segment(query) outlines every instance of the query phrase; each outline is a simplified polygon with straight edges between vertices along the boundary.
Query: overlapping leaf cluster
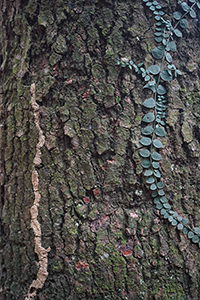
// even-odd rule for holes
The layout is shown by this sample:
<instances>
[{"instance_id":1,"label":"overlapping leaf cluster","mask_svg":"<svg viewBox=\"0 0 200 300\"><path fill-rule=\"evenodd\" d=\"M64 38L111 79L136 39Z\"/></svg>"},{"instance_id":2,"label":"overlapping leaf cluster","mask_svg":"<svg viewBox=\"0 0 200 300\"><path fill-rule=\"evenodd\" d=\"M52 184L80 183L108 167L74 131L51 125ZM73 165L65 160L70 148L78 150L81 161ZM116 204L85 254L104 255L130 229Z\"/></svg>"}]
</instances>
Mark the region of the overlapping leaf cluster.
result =
<instances>
[{"instance_id":1,"label":"overlapping leaf cluster","mask_svg":"<svg viewBox=\"0 0 200 300\"><path fill-rule=\"evenodd\" d=\"M144 126L142 130L142 137L140 140L141 147L140 154L143 159L142 164L144 171L145 181L151 191L156 207L160 212L163 217L179 230L183 231L193 243L198 243L200 248L200 228L196 227L192 229L188 224L188 220L180 216L172 210L171 206L168 202L165 194L164 187L165 187L160 170L160 164L161 156L160 151L163 147L161 139L166 136L165 125L165 121L167 105L165 82L170 82L179 75L181 75L181 71L177 69L173 63L173 53L177 51L176 41L177 37L181 39L183 35L181 30L188 27L188 22L186 16L196 18L195 6L200 9L200 2L196 0L189 0L187 4L185 1L178 1L180 5L180 11L174 12L172 22L164 19L164 13L160 4L156 1L142 0L153 13L155 18L156 24L155 41L159 44L151 51L152 57L160 62L145 69L143 62L136 65L133 61L123 58L116 63L123 67L127 66L143 78L144 88L150 89L154 96L145 100L142 104L146 113L141 121Z\"/></svg>"}]
</instances>

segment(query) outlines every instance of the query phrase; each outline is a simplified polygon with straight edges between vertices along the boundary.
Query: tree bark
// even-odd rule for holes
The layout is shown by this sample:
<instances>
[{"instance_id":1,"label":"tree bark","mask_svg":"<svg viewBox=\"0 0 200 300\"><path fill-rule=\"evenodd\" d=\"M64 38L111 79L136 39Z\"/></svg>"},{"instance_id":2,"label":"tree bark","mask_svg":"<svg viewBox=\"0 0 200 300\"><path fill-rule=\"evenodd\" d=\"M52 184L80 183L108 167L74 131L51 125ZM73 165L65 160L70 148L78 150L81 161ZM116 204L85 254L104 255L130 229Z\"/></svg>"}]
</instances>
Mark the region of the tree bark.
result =
<instances>
[{"instance_id":1,"label":"tree bark","mask_svg":"<svg viewBox=\"0 0 200 300\"><path fill-rule=\"evenodd\" d=\"M138 151L143 113L141 104L149 94L142 89L142 82L129 69L121 69L116 65L117 59L122 57L131 58L135 63L144 62L147 67L154 62L150 52L154 47L154 17L141 0L87 0L61 1L15 0L11 1L1 0L0 20L1 24L0 43L1 82L0 91L0 180L1 188L0 211L0 300L21 299L34 300L121 299L164 299L191 300L200 299L200 256L198 246L193 244L160 215L153 202L149 189L145 186L141 161ZM189 19L189 29L185 30L183 39L178 44L178 51L173 56L177 67L183 72L183 76L166 85L168 92L168 110L166 120L167 136L163 140L161 169L166 186L166 193L173 210L189 219L191 226L200 226L200 158L200 90L199 57L200 49L198 20ZM176 0L160 1L169 16L176 10Z\"/></svg>"}]
</instances>

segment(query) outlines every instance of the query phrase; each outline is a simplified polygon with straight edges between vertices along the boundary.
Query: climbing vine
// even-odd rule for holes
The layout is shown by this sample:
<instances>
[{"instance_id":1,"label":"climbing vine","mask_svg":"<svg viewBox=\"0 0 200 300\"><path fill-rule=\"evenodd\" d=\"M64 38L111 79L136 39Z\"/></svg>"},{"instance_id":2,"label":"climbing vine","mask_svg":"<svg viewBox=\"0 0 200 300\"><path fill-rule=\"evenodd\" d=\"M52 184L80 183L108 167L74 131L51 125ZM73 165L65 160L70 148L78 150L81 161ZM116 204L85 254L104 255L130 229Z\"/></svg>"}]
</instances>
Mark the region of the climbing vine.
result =
<instances>
[{"instance_id":1,"label":"climbing vine","mask_svg":"<svg viewBox=\"0 0 200 300\"><path fill-rule=\"evenodd\" d=\"M162 216L166 219L174 226L200 247L200 228L196 227L192 228L188 223L188 219L181 217L177 212L173 211L171 206L168 202L165 192L164 180L160 171L160 163L161 158L160 150L164 147L161 140L166 136L165 123L167 104L167 91L165 87L165 82L169 82L181 75L181 71L177 69L173 62L173 53L177 51L177 38L183 38L182 29L188 28L188 21L186 17L196 18L195 6L200 10L200 2L196 0L189 0L187 4L185 1L178 1L179 6L179 10L174 12L172 20L165 20L164 17L165 14L160 4L156 1L143 0L146 6L151 10L154 15L156 24L155 39L157 46L151 51L152 57L159 62L146 68L144 63L135 64L133 61L123 58L116 63L124 67L128 67L143 79L144 89L151 89L153 96L145 100L142 104L146 113L141 120L144 127L141 132L142 136L140 140L141 147L140 150L140 155L143 159L141 164L144 169L145 182L150 188L154 203Z\"/></svg>"}]
</instances>

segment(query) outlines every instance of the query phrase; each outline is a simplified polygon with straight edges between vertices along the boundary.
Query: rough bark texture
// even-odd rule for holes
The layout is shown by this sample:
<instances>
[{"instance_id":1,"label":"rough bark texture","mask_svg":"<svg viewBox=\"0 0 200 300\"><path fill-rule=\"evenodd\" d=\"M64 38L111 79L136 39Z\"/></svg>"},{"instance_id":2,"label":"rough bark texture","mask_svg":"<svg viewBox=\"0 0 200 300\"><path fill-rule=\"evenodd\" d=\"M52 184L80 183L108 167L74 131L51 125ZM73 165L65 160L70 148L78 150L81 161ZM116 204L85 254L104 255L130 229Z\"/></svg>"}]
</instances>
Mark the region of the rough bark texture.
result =
<instances>
[{"instance_id":1,"label":"rough bark texture","mask_svg":"<svg viewBox=\"0 0 200 300\"><path fill-rule=\"evenodd\" d=\"M142 110L141 105L147 95L142 89L142 83L130 71L118 68L115 64L118 57L131 57L136 63L143 62L147 65L153 63L150 52L154 46L152 14L145 8L140 0L76 0L72 1L52 0L15 0L11 1L1 0L0 14L1 32L1 66L0 115L1 119L0 178L1 189L0 210L0 300L21 299L60 300L91 299L151 299L200 299L200 250L165 220L161 218L152 201L149 191L145 186L138 151L141 127ZM200 226L200 163L199 159L200 147L200 75L199 70L200 60L199 25L190 19L189 30L185 31L184 38L178 45L178 54L174 55L177 66L185 73L180 79L167 86L168 94L167 136L163 141L165 147L162 153L162 172L167 188L167 193L175 211L188 217L192 226ZM176 0L161 1L170 15L176 8ZM33 84L35 84L35 109L33 103ZM41 198L35 208L36 194ZM34 226L33 220L37 221L39 234ZM43 134L45 143L38 144ZM40 276L41 284L33 284ZM37 150L41 160L36 163ZM34 189L34 173L37 182ZM39 116L37 126L35 113ZM46 254L49 249L48 262Z\"/></svg>"}]
</instances>

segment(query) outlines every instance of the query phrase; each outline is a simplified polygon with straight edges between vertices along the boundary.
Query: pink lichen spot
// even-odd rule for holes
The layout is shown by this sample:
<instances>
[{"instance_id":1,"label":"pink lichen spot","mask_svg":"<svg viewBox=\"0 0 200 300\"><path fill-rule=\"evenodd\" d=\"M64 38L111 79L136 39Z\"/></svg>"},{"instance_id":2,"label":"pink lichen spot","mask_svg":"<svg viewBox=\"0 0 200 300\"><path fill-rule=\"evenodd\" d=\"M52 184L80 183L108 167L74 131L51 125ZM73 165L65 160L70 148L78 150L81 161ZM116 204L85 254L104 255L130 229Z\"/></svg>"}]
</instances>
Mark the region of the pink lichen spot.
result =
<instances>
[{"instance_id":1,"label":"pink lichen spot","mask_svg":"<svg viewBox=\"0 0 200 300\"><path fill-rule=\"evenodd\" d=\"M68 263L70 262L70 260L66 255L66 258L65 258Z\"/></svg>"},{"instance_id":2,"label":"pink lichen spot","mask_svg":"<svg viewBox=\"0 0 200 300\"><path fill-rule=\"evenodd\" d=\"M82 261L84 262L78 262L76 265L76 269L79 270L82 268L89 268L89 266L86 262Z\"/></svg>"},{"instance_id":3,"label":"pink lichen spot","mask_svg":"<svg viewBox=\"0 0 200 300\"><path fill-rule=\"evenodd\" d=\"M131 249L125 249L121 250L121 251L123 255L123 256L127 257L132 255L132 253Z\"/></svg>"},{"instance_id":4,"label":"pink lichen spot","mask_svg":"<svg viewBox=\"0 0 200 300\"><path fill-rule=\"evenodd\" d=\"M67 79L69 80L66 80L65 84L71 84L73 82L72 79Z\"/></svg>"},{"instance_id":5,"label":"pink lichen spot","mask_svg":"<svg viewBox=\"0 0 200 300\"><path fill-rule=\"evenodd\" d=\"M88 197L84 197L83 200L86 204L89 204L90 200L90 198Z\"/></svg>"},{"instance_id":6,"label":"pink lichen spot","mask_svg":"<svg viewBox=\"0 0 200 300\"><path fill-rule=\"evenodd\" d=\"M133 218L137 218L138 216L135 212L131 212L133 213L130 213L130 216Z\"/></svg>"},{"instance_id":7,"label":"pink lichen spot","mask_svg":"<svg viewBox=\"0 0 200 300\"><path fill-rule=\"evenodd\" d=\"M99 196L100 194L99 189L94 189L93 192L95 196Z\"/></svg>"}]
</instances>

